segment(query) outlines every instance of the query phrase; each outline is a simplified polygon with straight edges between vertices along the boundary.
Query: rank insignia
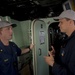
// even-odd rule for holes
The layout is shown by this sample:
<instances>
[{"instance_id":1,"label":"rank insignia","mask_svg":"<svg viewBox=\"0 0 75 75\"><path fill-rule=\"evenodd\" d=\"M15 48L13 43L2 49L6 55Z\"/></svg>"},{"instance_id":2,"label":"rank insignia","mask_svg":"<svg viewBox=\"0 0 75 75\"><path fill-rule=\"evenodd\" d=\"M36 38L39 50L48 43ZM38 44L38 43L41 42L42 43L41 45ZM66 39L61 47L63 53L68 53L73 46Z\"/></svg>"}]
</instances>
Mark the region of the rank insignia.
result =
<instances>
[{"instance_id":1,"label":"rank insignia","mask_svg":"<svg viewBox=\"0 0 75 75\"><path fill-rule=\"evenodd\" d=\"M65 53L63 50L61 54L63 57Z\"/></svg>"},{"instance_id":2,"label":"rank insignia","mask_svg":"<svg viewBox=\"0 0 75 75\"><path fill-rule=\"evenodd\" d=\"M4 51L2 50L1 48L0 52Z\"/></svg>"}]
</instances>

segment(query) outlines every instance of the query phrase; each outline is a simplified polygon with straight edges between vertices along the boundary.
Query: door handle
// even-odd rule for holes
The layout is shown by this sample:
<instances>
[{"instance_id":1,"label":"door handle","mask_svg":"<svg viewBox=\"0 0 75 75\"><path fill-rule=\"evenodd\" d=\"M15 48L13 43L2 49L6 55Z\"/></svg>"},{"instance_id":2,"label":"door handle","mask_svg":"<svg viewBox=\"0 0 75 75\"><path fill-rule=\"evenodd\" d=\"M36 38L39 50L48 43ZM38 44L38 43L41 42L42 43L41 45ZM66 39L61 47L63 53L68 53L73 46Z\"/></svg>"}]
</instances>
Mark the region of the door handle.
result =
<instances>
[{"instance_id":1,"label":"door handle","mask_svg":"<svg viewBox=\"0 0 75 75\"><path fill-rule=\"evenodd\" d=\"M39 48L39 56L43 55L42 54L41 48Z\"/></svg>"}]
</instances>

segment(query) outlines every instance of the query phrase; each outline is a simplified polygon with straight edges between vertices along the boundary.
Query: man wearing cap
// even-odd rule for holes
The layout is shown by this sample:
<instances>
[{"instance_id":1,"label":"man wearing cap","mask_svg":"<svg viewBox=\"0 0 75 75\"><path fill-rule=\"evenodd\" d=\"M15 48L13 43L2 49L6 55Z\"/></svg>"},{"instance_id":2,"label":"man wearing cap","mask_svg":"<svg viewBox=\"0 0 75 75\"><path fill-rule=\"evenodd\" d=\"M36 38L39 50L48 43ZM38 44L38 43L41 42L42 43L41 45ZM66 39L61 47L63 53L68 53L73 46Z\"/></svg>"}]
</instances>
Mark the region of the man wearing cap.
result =
<instances>
[{"instance_id":1,"label":"man wearing cap","mask_svg":"<svg viewBox=\"0 0 75 75\"><path fill-rule=\"evenodd\" d=\"M29 46L31 47L21 50L15 43L8 41L12 39L12 32L13 34L12 28L16 26L16 25L11 23L7 21L0 21L0 75L18 75L18 70L17 63L18 65L17 60L17 56L21 56L20 55L29 51L31 50L29 49L32 49L34 45L32 44Z\"/></svg>"},{"instance_id":2,"label":"man wearing cap","mask_svg":"<svg viewBox=\"0 0 75 75\"><path fill-rule=\"evenodd\" d=\"M65 42L62 46L60 50L59 59L57 62L54 60L55 55L53 54L55 51L52 45L52 51L49 51L49 56L44 56L45 60L48 65L52 67L52 71L53 75L75 75L75 12L72 10L68 10L64 11L57 17L53 19L57 19L59 21L59 25L58 25L60 29L61 32L65 33L68 37L65 41Z\"/></svg>"}]
</instances>

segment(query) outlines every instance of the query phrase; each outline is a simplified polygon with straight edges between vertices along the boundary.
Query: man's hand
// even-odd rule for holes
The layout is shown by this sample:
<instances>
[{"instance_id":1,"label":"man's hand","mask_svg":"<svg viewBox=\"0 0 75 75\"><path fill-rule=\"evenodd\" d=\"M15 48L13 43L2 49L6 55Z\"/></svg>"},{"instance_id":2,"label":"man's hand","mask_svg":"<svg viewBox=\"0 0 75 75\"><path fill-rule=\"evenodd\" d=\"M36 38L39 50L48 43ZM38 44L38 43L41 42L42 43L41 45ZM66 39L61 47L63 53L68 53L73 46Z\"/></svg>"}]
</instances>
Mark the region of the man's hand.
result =
<instances>
[{"instance_id":1,"label":"man's hand","mask_svg":"<svg viewBox=\"0 0 75 75\"><path fill-rule=\"evenodd\" d=\"M51 50L52 49L50 52L53 57L55 57L55 50L53 46L51 46Z\"/></svg>"},{"instance_id":2,"label":"man's hand","mask_svg":"<svg viewBox=\"0 0 75 75\"><path fill-rule=\"evenodd\" d=\"M53 66L54 62L54 58L51 52L50 51L48 52L49 56L44 56L45 60L48 65Z\"/></svg>"},{"instance_id":3,"label":"man's hand","mask_svg":"<svg viewBox=\"0 0 75 75\"><path fill-rule=\"evenodd\" d=\"M31 50L34 46L34 44L30 44L30 48Z\"/></svg>"}]
</instances>

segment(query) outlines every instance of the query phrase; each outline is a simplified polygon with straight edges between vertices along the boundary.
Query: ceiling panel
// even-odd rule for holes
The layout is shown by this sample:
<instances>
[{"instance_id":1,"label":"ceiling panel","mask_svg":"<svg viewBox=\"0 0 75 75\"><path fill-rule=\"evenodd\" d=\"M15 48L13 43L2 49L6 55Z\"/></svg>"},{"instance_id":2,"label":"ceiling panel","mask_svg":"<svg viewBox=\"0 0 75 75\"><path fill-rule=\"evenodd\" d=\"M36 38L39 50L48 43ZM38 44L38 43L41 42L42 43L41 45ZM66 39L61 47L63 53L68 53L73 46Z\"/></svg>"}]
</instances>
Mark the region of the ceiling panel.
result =
<instances>
[{"instance_id":1,"label":"ceiling panel","mask_svg":"<svg viewBox=\"0 0 75 75\"><path fill-rule=\"evenodd\" d=\"M62 5L63 2L67 0L0 0L0 16L10 16L12 18L20 21L29 19L42 18L50 16L49 17L60 15L58 14L63 10ZM50 13L51 11L51 15L49 15ZM58 9L59 7L59 11Z\"/></svg>"}]
</instances>

